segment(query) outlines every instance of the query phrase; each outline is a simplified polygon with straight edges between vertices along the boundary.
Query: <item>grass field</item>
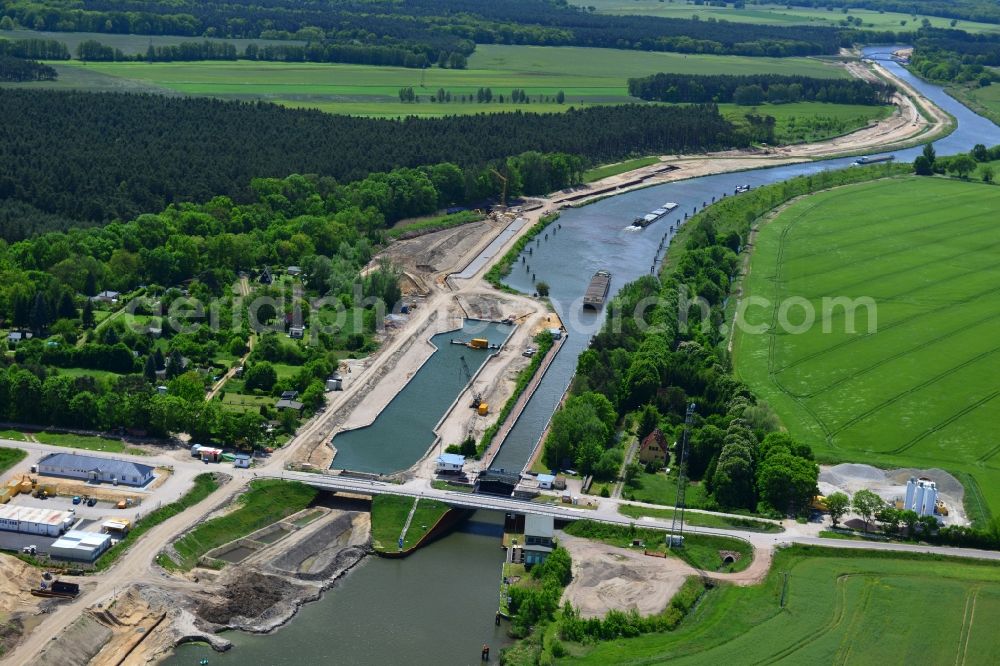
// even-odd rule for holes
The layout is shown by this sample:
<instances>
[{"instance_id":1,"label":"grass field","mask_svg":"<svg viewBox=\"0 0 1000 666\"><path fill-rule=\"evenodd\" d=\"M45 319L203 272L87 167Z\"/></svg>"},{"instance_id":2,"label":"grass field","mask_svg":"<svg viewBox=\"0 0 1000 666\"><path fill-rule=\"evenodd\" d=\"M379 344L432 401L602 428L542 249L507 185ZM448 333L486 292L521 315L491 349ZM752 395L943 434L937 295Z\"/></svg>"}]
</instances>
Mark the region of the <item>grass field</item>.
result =
<instances>
[{"instance_id":1,"label":"grass field","mask_svg":"<svg viewBox=\"0 0 1000 666\"><path fill-rule=\"evenodd\" d=\"M251 489L239 498L239 508L224 515L204 522L173 544L180 559L172 563L175 567L186 570L196 565L199 558L210 550L279 521L307 507L316 498L317 490L305 484L275 480L258 480L251 483ZM170 567L171 562L161 562Z\"/></svg>"},{"instance_id":2,"label":"grass field","mask_svg":"<svg viewBox=\"0 0 1000 666\"><path fill-rule=\"evenodd\" d=\"M654 164L659 161L659 157L644 157L599 167L585 171L583 175L583 182L591 182Z\"/></svg>"},{"instance_id":3,"label":"grass field","mask_svg":"<svg viewBox=\"0 0 1000 666\"><path fill-rule=\"evenodd\" d=\"M885 557L869 556L857 551L838 551L795 547L778 552L766 582L752 587L720 586L709 592L676 631L586 645L567 644L570 655L559 663L581 665L677 663L688 664L841 664L956 664L990 663L1000 647L1000 634L993 630L993 620L1000 612L1000 568L993 563L934 559L927 557L902 558L887 552ZM786 571L788 575L784 609L780 606Z\"/></svg>"},{"instance_id":4,"label":"grass field","mask_svg":"<svg viewBox=\"0 0 1000 666\"><path fill-rule=\"evenodd\" d=\"M748 530L773 533L784 532L783 528L778 524L754 519L702 513L686 511L684 517L685 524L690 526ZM673 518L674 511L672 508L666 509L656 509L640 506L621 504L619 508L619 513L635 518L649 517L668 520Z\"/></svg>"},{"instance_id":5,"label":"grass field","mask_svg":"<svg viewBox=\"0 0 1000 666\"><path fill-rule=\"evenodd\" d=\"M0 474L4 473L10 468L18 463L25 458L27 454L24 450L10 447L0 447Z\"/></svg>"},{"instance_id":6,"label":"grass field","mask_svg":"<svg viewBox=\"0 0 1000 666\"><path fill-rule=\"evenodd\" d=\"M677 488L677 476L668 476L662 472L654 474L644 473L639 476L639 484L635 487L625 487L622 494L628 498L637 501L655 504L672 505L676 502ZM707 506L708 496L702 484L698 483L689 486L685 493L686 506L694 508L711 508Z\"/></svg>"},{"instance_id":7,"label":"grass field","mask_svg":"<svg viewBox=\"0 0 1000 666\"><path fill-rule=\"evenodd\" d=\"M745 320L751 326L771 326L794 297L800 300L785 313L791 326L802 324L805 302L817 313L814 325L795 335L790 327L775 326L759 335L738 326L734 352L737 375L776 410L793 436L810 445L821 459L870 463L883 466L941 467L970 475L981 489L986 508L1000 513L1000 449L995 436L1000 397L995 375L1000 363L1000 261L1000 225L996 224L1000 187L945 179L908 177L829 190L797 201L759 231L744 296L768 299L770 305L749 307ZM822 297L871 298L878 310L857 307L853 334L842 306L823 318ZM825 318L830 332L823 333Z\"/></svg>"},{"instance_id":8,"label":"grass field","mask_svg":"<svg viewBox=\"0 0 1000 666\"><path fill-rule=\"evenodd\" d=\"M658 0L573 0L572 4L595 7L597 12L611 14L634 14L687 19L697 16L703 20L714 20L756 24L787 25L803 25L837 27L848 15L862 20L862 28L877 30L909 31L919 28L925 16L890 12L884 12L854 8L845 13L838 9L829 12L826 8L815 9L774 4L748 5L743 9L736 9L731 6L726 7L698 6L677 0L665 2ZM974 32L1000 33L1000 25L959 20L954 28ZM927 17L933 27L950 28L950 19L938 17Z\"/></svg>"},{"instance_id":9,"label":"grass field","mask_svg":"<svg viewBox=\"0 0 1000 666\"><path fill-rule=\"evenodd\" d=\"M992 85L982 88L970 88L966 86L949 87L949 92L953 93L961 101L972 107L976 111L988 117L995 122L1000 122L1000 85Z\"/></svg>"},{"instance_id":10,"label":"grass field","mask_svg":"<svg viewBox=\"0 0 1000 666\"><path fill-rule=\"evenodd\" d=\"M762 58L645 52L590 48L483 45L477 48L466 70L417 69L341 64L234 62L160 63L57 63L61 78L55 83L28 84L104 90L168 91L189 94L264 99L291 106L315 108L330 112L381 116L454 114L517 110L556 111L583 104L618 103L627 101L627 78L660 72L745 74L752 73L797 74L831 78L848 76L842 68L811 58ZM562 89L567 103L498 104L481 104L473 102L430 103L426 98L442 87L456 98L475 95L479 87L490 87L495 95L508 95L513 88L523 88L533 99L540 95L553 97ZM420 103L400 103L398 89L412 86L423 99Z\"/></svg>"},{"instance_id":11,"label":"grass field","mask_svg":"<svg viewBox=\"0 0 1000 666\"><path fill-rule=\"evenodd\" d=\"M35 439L42 444L114 453L125 453L133 455L147 455L144 450L125 445L121 440L109 439L93 436L45 432L35 433Z\"/></svg>"}]
</instances>

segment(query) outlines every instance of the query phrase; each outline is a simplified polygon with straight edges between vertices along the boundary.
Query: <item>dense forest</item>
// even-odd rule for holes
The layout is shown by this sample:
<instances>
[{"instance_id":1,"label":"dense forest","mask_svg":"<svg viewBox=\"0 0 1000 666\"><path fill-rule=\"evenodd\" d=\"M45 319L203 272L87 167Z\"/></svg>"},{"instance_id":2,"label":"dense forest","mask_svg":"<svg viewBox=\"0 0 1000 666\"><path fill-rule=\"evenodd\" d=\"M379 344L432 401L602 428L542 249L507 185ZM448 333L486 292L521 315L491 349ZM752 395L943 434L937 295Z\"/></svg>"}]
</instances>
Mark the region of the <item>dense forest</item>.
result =
<instances>
[{"instance_id":1,"label":"dense forest","mask_svg":"<svg viewBox=\"0 0 1000 666\"><path fill-rule=\"evenodd\" d=\"M27 204L47 215L86 221L128 220L143 212L159 210L177 201L204 201L219 194L248 201L251 179L309 172L347 182L364 178L370 173L449 161L475 170L467 195L476 201L496 193L496 181L475 180L483 165L528 151L572 154L592 163L612 161L633 155L707 150L747 145L749 137L736 131L713 106L679 107L633 105L598 107L553 114L500 113L428 119L384 120L331 115L311 110L296 110L265 103L246 103L158 96L0 89L0 117L21 119L0 126L0 199L6 205ZM27 220L27 227L41 228Z\"/></svg>"},{"instance_id":2,"label":"dense forest","mask_svg":"<svg viewBox=\"0 0 1000 666\"><path fill-rule=\"evenodd\" d=\"M914 15L924 15L991 23L1000 23L1000 5L989 0L813 0L792 0L786 4L793 6L827 8L858 8L879 11L888 11ZM751 0L751 4L770 4L770 0Z\"/></svg>"},{"instance_id":3,"label":"dense forest","mask_svg":"<svg viewBox=\"0 0 1000 666\"><path fill-rule=\"evenodd\" d=\"M986 87L999 78L993 67L1000 65L1000 35L970 34L959 30L923 29L914 43L914 51L909 64L910 68L925 78L948 83L971 83Z\"/></svg>"},{"instance_id":4,"label":"dense forest","mask_svg":"<svg viewBox=\"0 0 1000 666\"><path fill-rule=\"evenodd\" d=\"M646 77L628 79L629 94L644 100L679 103L735 103L745 105L753 105L765 102L782 103L813 101L846 104L878 105L890 103L896 88L888 84L877 84L857 79L823 79L800 76L763 75L692 75L660 73Z\"/></svg>"},{"instance_id":5,"label":"dense forest","mask_svg":"<svg viewBox=\"0 0 1000 666\"><path fill-rule=\"evenodd\" d=\"M502 0L486 3L470 0L408 0L404 2L358 0L302 2L294 0L275 0L265 3L180 0L170 3L153 0L82 0L71 8L55 0L9 0L2 13L23 27L41 30L232 37L292 37L319 42L404 47L425 52L432 63L454 52L468 54L471 43L487 43L590 46L663 51L781 56L834 53L851 38L837 29L824 27L755 25L652 17L597 15L559 0Z\"/></svg>"},{"instance_id":6,"label":"dense forest","mask_svg":"<svg viewBox=\"0 0 1000 666\"><path fill-rule=\"evenodd\" d=\"M306 45L284 44L249 45L239 52L233 44L205 41L199 42L191 41L174 45L158 46L150 45L144 54L127 55L119 49L104 44L97 40L85 40L77 46L77 57L82 61L146 61L151 62L233 60L240 58L248 60L290 62L330 62L420 68L436 65L442 68L461 69L466 68L467 60L465 54L459 51L430 53L419 50L388 46L323 43L310 43Z\"/></svg>"},{"instance_id":7,"label":"dense forest","mask_svg":"<svg viewBox=\"0 0 1000 666\"><path fill-rule=\"evenodd\" d=\"M53 80L57 78L57 73L54 68L32 60L8 56L0 55L0 81L7 82L25 82L32 81Z\"/></svg>"}]
</instances>

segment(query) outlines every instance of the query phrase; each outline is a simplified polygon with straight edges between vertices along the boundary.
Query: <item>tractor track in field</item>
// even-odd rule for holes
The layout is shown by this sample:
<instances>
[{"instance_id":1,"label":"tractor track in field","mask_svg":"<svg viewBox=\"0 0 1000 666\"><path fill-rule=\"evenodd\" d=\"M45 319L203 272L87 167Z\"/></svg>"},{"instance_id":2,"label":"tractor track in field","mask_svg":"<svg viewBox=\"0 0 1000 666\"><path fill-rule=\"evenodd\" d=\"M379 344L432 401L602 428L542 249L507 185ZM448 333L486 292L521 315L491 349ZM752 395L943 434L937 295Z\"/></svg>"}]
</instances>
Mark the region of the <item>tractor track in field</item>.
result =
<instances>
[{"instance_id":1,"label":"tractor track in field","mask_svg":"<svg viewBox=\"0 0 1000 666\"><path fill-rule=\"evenodd\" d=\"M863 279L829 288L824 293L803 295L807 299L812 300L828 296L832 293L842 293L851 288L861 286L890 277L926 269L925 263L869 276ZM905 247L890 252L880 253L876 256L870 256L850 262L838 264L835 270L852 267L857 264L866 264L876 260L880 261L887 257L897 254L911 252L916 248L912 247ZM998 242L934 259L935 262L952 263L968 255L980 254L987 250L991 250L1000 246L1000 240ZM796 279L808 279L830 271L818 271L820 272L799 275ZM995 222L990 222L981 232L995 232ZM963 235L963 240L970 237ZM930 243L919 246L924 247Z\"/></svg>"},{"instance_id":2,"label":"tractor track in field","mask_svg":"<svg viewBox=\"0 0 1000 666\"><path fill-rule=\"evenodd\" d=\"M934 376L878 404L847 421L833 431L831 434L835 435L864 419L895 403L913 393L932 385L973 364L989 356L1000 352L1000 345L981 353ZM1000 395L1000 389L990 396ZM906 449L901 447L897 451Z\"/></svg>"},{"instance_id":3,"label":"tractor track in field","mask_svg":"<svg viewBox=\"0 0 1000 666\"><path fill-rule=\"evenodd\" d=\"M785 365L776 370L772 370L773 374L778 374L824 355L873 336L881 331L890 330L926 316L947 311L956 307L966 305L982 297L996 294L996 287L992 286L987 289L957 301L950 302L933 309L919 312L903 318L881 327L875 332L862 334L856 337L845 340L824 349L808 354ZM978 269L937 282L935 286L940 285L971 274L980 272L984 269ZM897 298L905 294L904 293L886 297L886 300ZM775 309L772 325L776 323L777 309ZM999 262L987 268L1000 268ZM775 337L772 333L771 338Z\"/></svg>"},{"instance_id":4,"label":"tractor track in field","mask_svg":"<svg viewBox=\"0 0 1000 666\"><path fill-rule=\"evenodd\" d=\"M918 345L888 356L882 357L875 363L862 369L843 377L832 383L808 393L796 393L786 389L787 394L796 398L809 399L863 375L888 363L943 341L955 335L996 319L1000 318L1000 311L968 324L964 324L958 328L926 341Z\"/></svg>"},{"instance_id":5,"label":"tractor track in field","mask_svg":"<svg viewBox=\"0 0 1000 666\"><path fill-rule=\"evenodd\" d=\"M969 219L982 218L981 214L977 213L957 218L951 218L946 222L937 222L921 227L911 228L893 235L893 240L898 239L943 227L947 227ZM878 235L873 238L865 238L845 244L829 247L806 254L796 256L794 260L804 260L816 257L826 257L832 251L867 245L879 239ZM868 258L842 264L838 264L838 268L865 262ZM888 256L899 251L892 251L879 256ZM908 246L900 251L907 251L913 248ZM963 236L966 229L962 228ZM809 238L816 238L812 234ZM989 224L990 221L983 224Z\"/></svg>"},{"instance_id":6,"label":"tractor track in field","mask_svg":"<svg viewBox=\"0 0 1000 666\"><path fill-rule=\"evenodd\" d=\"M846 581L853 575L849 574L843 574L837 578L837 590L835 594L835 605L833 615L829 621L823 626L810 633L761 661L764 664L772 664L780 662L808 645L815 640L837 629L843 621L846 611L847 600L846 589Z\"/></svg>"},{"instance_id":7,"label":"tractor track in field","mask_svg":"<svg viewBox=\"0 0 1000 666\"><path fill-rule=\"evenodd\" d=\"M889 451L886 453L900 453L910 449L924 439L939 431L964 416L996 398L1000 395L1000 388L998 390L978 400L974 403L951 415L946 419L927 429L923 432L897 448ZM977 462L985 462L995 455L1000 451L1000 445L997 445L987 451L984 455L977 459Z\"/></svg>"},{"instance_id":8,"label":"tractor track in field","mask_svg":"<svg viewBox=\"0 0 1000 666\"><path fill-rule=\"evenodd\" d=\"M849 623L834 659L834 664L849 664L854 645L853 637L858 634L858 624L862 622L863 618L871 603L872 595L877 579L867 575L864 580L864 586L861 600L857 609L851 614Z\"/></svg>"}]
</instances>

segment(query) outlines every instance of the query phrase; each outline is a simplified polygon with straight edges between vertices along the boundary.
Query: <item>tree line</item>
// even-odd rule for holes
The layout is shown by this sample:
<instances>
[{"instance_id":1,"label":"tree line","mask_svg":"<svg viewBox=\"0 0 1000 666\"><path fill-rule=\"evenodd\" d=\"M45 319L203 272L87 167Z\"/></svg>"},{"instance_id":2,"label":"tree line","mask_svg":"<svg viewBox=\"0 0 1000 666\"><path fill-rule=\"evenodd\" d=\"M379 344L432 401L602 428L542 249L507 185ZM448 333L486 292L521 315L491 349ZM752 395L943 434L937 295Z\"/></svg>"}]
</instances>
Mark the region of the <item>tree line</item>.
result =
<instances>
[{"instance_id":1,"label":"tree line","mask_svg":"<svg viewBox=\"0 0 1000 666\"><path fill-rule=\"evenodd\" d=\"M596 107L550 114L502 113L435 118L377 119L339 116L257 102L253 103L143 95L0 89L0 116L19 120L0 125L0 219L8 206L31 206L45 216L25 226L37 229L61 219L104 222L131 219L144 212L161 210L171 203L205 201L218 194L249 202L253 177L309 173L349 182L401 166L413 168L447 161L471 170L528 151L574 155L589 164L618 160L636 154L702 151L746 145L750 142L712 106L678 107L639 105ZM492 180L475 176L488 195L496 190Z\"/></svg>"},{"instance_id":2,"label":"tree line","mask_svg":"<svg viewBox=\"0 0 1000 666\"><path fill-rule=\"evenodd\" d=\"M490 87L479 87L475 94L454 94L441 86L437 91L425 97L431 102L442 103L456 102L461 103L471 102L482 103L492 103L495 99L498 103L531 104L531 98L524 89L515 88L505 97L501 92L495 95ZM419 103L422 98L417 94L412 86L408 86L399 89L398 94L400 101L406 103ZM537 95L535 100L539 103L545 102L563 104L566 98L564 91L560 90L554 95Z\"/></svg>"},{"instance_id":3,"label":"tree line","mask_svg":"<svg viewBox=\"0 0 1000 666\"><path fill-rule=\"evenodd\" d=\"M248 44L241 53L232 43L206 41L157 46L151 44L145 53L130 55L96 40L85 40L77 46L77 56L80 61L102 62L140 61L153 62L193 61L233 61L240 59L259 61L342 63L420 68L436 65L442 68L463 69L467 66L466 55L460 51L421 49L375 45L326 43L292 44Z\"/></svg>"},{"instance_id":4,"label":"tree line","mask_svg":"<svg viewBox=\"0 0 1000 666\"><path fill-rule=\"evenodd\" d=\"M31 60L3 55L0 55L0 81L9 82L18 82L54 80L58 77L55 69L47 65Z\"/></svg>"},{"instance_id":5,"label":"tree line","mask_svg":"<svg viewBox=\"0 0 1000 666\"><path fill-rule=\"evenodd\" d=\"M10 0L2 12L22 26L39 30L230 37L314 37L343 44L362 42L369 45L422 46L441 52L463 52L461 42L484 43L590 46L644 50L770 56L833 54L849 40L839 29L809 26L775 26L641 16L596 15L567 3L542 0L501 0L484 4L475 0L409 0L403 8L389 0L322 0L304 5L296 0L273 0L265 5L248 5L208 1L182 0L167 3L154 0L83 0L71 8L56 0Z\"/></svg>"},{"instance_id":6,"label":"tree line","mask_svg":"<svg viewBox=\"0 0 1000 666\"><path fill-rule=\"evenodd\" d=\"M845 104L877 105L890 103L896 90L891 84L877 83L855 79L824 79L812 77L767 74L745 75L693 75L666 73L660 73L649 76L628 79L629 95L649 101L680 103L735 103L743 105L757 105L766 101L774 104L812 101Z\"/></svg>"},{"instance_id":7,"label":"tree line","mask_svg":"<svg viewBox=\"0 0 1000 666\"><path fill-rule=\"evenodd\" d=\"M0 37L0 55L37 60L66 60L70 59L69 51L65 44L57 40L32 38L12 40Z\"/></svg>"}]
</instances>

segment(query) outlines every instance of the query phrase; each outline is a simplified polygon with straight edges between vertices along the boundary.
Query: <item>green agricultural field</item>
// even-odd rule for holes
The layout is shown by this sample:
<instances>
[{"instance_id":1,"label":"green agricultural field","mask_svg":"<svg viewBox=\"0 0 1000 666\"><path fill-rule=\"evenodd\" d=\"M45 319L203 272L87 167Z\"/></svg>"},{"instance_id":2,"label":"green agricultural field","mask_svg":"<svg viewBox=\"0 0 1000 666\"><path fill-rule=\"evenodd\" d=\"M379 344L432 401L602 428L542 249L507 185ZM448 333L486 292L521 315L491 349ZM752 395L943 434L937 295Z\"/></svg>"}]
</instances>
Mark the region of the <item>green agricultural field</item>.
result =
<instances>
[{"instance_id":1,"label":"green agricultural field","mask_svg":"<svg viewBox=\"0 0 1000 666\"><path fill-rule=\"evenodd\" d=\"M110 90L162 91L195 95L264 99L291 106L315 108L330 112L381 116L458 114L508 110L556 111L579 105L635 101L627 95L627 78L661 72L719 74L779 73L831 78L848 76L842 68L812 58L760 58L647 52L589 48L486 45L478 47L466 70L416 69L343 64L251 62L138 63L55 63L61 75L56 87ZM554 97L561 89L567 98L564 105L534 101L527 105L465 102L431 103L427 97L443 87L454 99L473 96L480 87L490 87L495 96L508 95L513 88L524 89L530 97ZM398 96L399 88L412 87L423 100L418 103L400 103Z\"/></svg>"},{"instance_id":2,"label":"green agricultural field","mask_svg":"<svg viewBox=\"0 0 1000 666\"><path fill-rule=\"evenodd\" d=\"M572 0L572 4L595 7L597 12L609 14L634 14L689 19L695 16L703 20L714 20L756 24L787 25L805 25L829 27L839 27L844 19L849 15L862 21L862 27L874 30L886 30L905 31L918 29L925 16L890 12L852 8L846 13L839 9L829 10L822 8L791 7L777 4L748 5L742 9L689 4L678 0L663 2L659 0ZM973 32L1000 33L1000 25L958 20L954 28ZM938 17L926 17L933 27L950 28L951 19Z\"/></svg>"},{"instance_id":3,"label":"green agricultural field","mask_svg":"<svg viewBox=\"0 0 1000 666\"><path fill-rule=\"evenodd\" d=\"M926 556L907 558L889 553L882 557L857 551L840 551L795 547L778 552L766 582L754 587L721 586L707 593L691 616L675 631L587 645L566 644L569 655L559 663L578 665L678 663L683 664L747 664L774 663L797 664L872 664L883 663L962 664L989 663L1000 648L1000 636L991 623L1000 611L1000 568L991 562L936 560ZM780 607L784 587L785 607Z\"/></svg>"},{"instance_id":4,"label":"green agricultural field","mask_svg":"<svg viewBox=\"0 0 1000 666\"><path fill-rule=\"evenodd\" d=\"M884 466L941 467L973 477L989 510L1000 512L1000 450L995 433L1000 397L995 375L1000 362L1000 266L998 262L1000 187L938 178L909 177L837 188L799 200L759 230L743 299L767 298L769 305L751 304L735 339L735 373L776 410L793 436L810 445L823 460L864 462ZM875 309L856 307L852 333L843 306L824 319L822 298L871 298ZM805 303L816 313L815 323L796 332L806 310ZM789 326L774 326L783 316Z\"/></svg>"}]
</instances>

